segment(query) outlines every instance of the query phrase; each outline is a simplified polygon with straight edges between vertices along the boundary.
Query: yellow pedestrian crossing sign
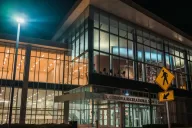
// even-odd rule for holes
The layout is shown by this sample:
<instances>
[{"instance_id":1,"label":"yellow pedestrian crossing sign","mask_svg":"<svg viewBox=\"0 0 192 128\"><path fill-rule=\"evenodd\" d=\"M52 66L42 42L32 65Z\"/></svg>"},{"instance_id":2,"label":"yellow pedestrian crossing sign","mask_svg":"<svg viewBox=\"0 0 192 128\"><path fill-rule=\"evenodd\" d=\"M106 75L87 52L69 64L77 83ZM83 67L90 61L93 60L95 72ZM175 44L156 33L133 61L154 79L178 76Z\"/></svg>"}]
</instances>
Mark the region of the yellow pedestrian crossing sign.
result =
<instances>
[{"instance_id":1,"label":"yellow pedestrian crossing sign","mask_svg":"<svg viewBox=\"0 0 192 128\"><path fill-rule=\"evenodd\" d=\"M171 83L174 78L174 75L169 71L167 69L163 67L160 72L155 81L161 88L165 91L170 87Z\"/></svg>"},{"instance_id":2,"label":"yellow pedestrian crossing sign","mask_svg":"<svg viewBox=\"0 0 192 128\"><path fill-rule=\"evenodd\" d=\"M170 101L174 100L174 91L172 90L170 91L160 92L158 93L159 101L161 102Z\"/></svg>"}]
</instances>

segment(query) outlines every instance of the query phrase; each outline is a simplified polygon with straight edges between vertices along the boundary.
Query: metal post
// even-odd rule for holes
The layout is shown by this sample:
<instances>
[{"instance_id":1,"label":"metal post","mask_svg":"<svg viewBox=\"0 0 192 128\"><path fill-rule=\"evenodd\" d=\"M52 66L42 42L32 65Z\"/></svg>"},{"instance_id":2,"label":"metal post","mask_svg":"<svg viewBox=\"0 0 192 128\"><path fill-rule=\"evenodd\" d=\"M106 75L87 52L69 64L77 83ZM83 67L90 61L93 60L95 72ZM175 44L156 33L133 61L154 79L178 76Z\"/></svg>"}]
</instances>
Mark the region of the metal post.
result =
<instances>
[{"instance_id":1,"label":"metal post","mask_svg":"<svg viewBox=\"0 0 192 128\"><path fill-rule=\"evenodd\" d=\"M92 122L92 127L94 127L94 112L95 114L94 107L94 99L92 97L92 120L91 124Z\"/></svg>"},{"instance_id":2,"label":"metal post","mask_svg":"<svg viewBox=\"0 0 192 128\"><path fill-rule=\"evenodd\" d=\"M16 71L17 60L18 48L19 41L20 31L20 23L18 23L17 37L16 44L16 48L14 62L14 66L13 77L13 81L11 87L11 98L10 105L9 116L9 120L8 127L10 127L12 119L12 114L13 104L14 90L15 85Z\"/></svg>"},{"instance_id":3,"label":"metal post","mask_svg":"<svg viewBox=\"0 0 192 128\"><path fill-rule=\"evenodd\" d=\"M138 57L137 53L138 55L137 50L137 36L135 31L132 31L133 35L133 43L134 41L133 45L134 53L133 51L135 61L134 62L134 80L139 80L138 71L138 66L137 61Z\"/></svg>"},{"instance_id":4,"label":"metal post","mask_svg":"<svg viewBox=\"0 0 192 128\"><path fill-rule=\"evenodd\" d=\"M148 93L149 102L150 112L150 124L153 124L153 108L151 98L151 93L148 88L145 88L145 89Z\"/></svg>"},{"instance_id":5,"label":"metal post","mask_svg":"<svg viewBox=\"0 0 192 128\"><path fill-rule=\"evenodd\" d=\"M168 101L166 101L166 106L167 114L167 118L168 128L171 128L170 121L169 114Z\"/></svg>"},{"instance_id":6,"label":"metal post","mask_svg":"<svg viewBox=\"0 0 192 128\"><path fill-rule=\"evenodd\" d=\"M148 89L149 100L150 112L150 124L153 124L153 111L151 99L151 94L149 90Z\"/></svg>"},{"instance_id":7,"label":"metal post","mask_svg":"<svg viewBox=\"0 0 192 128\"><path fill-rule=\"evenodd\" d=\"M28 86L29 80L28 82L29 77L30 63L31 50L31 46L29 45L28 47L27 45L26 52L25 56L26 54L25 61L24 74L23 79L22 94L20 98L21 98L21 106L19 106L20 108L20 118L19 123L21 124L25 124L26 116L26 110L27 98L28 90Z\"/></svg>"},{"instance_id":8,"label":"metal post","mask_svg":"<svg viewBox=\"0 0 192 128\"><path fill-rule=\"evenodd\" d=\"M90 16L89 18L88 16L88 43L89 41L88 46L88 56L89 60L88 58L89 63L87 64L89 64L88 68L89 66L88 70L89 72L88 83L91 84L93 78L91 77L93 72L93 62L94 64L93 55L93 21Z\"/></svg>"}]
</instances>

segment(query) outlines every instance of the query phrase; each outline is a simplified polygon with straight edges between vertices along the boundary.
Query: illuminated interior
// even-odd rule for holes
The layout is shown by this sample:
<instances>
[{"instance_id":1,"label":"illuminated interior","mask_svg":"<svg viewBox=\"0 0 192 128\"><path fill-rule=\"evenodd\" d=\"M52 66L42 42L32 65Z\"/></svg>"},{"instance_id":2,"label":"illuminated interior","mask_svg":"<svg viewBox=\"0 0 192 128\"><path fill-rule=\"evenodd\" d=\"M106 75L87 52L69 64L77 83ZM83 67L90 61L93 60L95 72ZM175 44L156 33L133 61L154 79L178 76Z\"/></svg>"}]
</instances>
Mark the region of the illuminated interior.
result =
<instances>
[{"instance_id":1,"label":"illuminated interior","mask_svg":"<svg viewBox=\"0 0 192 128\"><path fill-rule=\"evenodd\" d=\"M47 123L63 123L63 111L64 107L62 103L54 103L54 96L62 95L62 89L58 88L58 85L62 86L69 85L78 85L82 86L88 84L88 78L87 74L88 70L88 64L87 53L78 56L73 60L71 59L70 52L62 50L49 49L41 47L32 47L31 52L30 58L29 73L29 80L26 110L26 123L34 123L38 124ZM8 80L12 80L14 60L14 44L6 43L0 43L0 73L1 83ZM8 121L11 87L3 84L0 88L0 123L7 123ZM21 82L15 85L14 94L14 99L12 121L14 123L19 123L20 111L22 88L23 83ZM23 81L24 73L24 69L26 62L26 48L24 45L20 45L18 52L17 64L16 75L16 81ZM41 83L45 83L42 87Z\"/></svg>"}]
</instances>

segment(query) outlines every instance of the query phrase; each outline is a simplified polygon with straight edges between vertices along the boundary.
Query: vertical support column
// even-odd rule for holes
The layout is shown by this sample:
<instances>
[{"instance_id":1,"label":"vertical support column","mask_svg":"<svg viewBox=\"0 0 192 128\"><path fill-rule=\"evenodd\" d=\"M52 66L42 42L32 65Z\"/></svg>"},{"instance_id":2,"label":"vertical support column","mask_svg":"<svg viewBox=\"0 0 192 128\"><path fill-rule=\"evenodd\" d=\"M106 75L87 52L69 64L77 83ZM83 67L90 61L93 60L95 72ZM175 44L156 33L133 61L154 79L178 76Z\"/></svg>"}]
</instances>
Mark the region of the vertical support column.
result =
<instances>
[{"instance_id":1,"label":"vertical support column","mask_svg":"<svg viewBox=\"0 0 192 128\"><path fill-rule=\"evenodd\" d=\"M187 52L188 51L184 50L184 63L185 67L184 65L185 69L185 73L187 74L186 77L186 85L188 90L191 91L191 84L190 75L188 74L190 74L188 60L187 56ZM188 116L184 119L187 119L185 120L189 122L190 118L189 120L190 117ZM187 103L186 100L185 102ZM178 101L177 100L177 102L178 102ZM177 115L178 117L178 114Z\"/></svg>"},{"instance_id":2,"label":"vertical support column","mask_svg":"<svg viewBox=\"0 0 192 128\"><path fill-rule=\"evenodd\" d=\"M20 122L18 123L22 124L25 124L26 112L27 95L28 93L28 85L29 73L30 63L31 47L29 44L26 49L26 57L25 62L24 73L23 84L22 91L21 100L20 115Z\"/></svg>"},{"instance_id":3,"label":"vertical support column","mask_svg":"<svg viewBox=\"0 0 192 128\"><path fill-rule=\"evenodd\" d=\"M142 78L143 82L146 82L146 67L145 69L146 65L143 63L142 66ZM143 49L143 53L142 51L143 57L143 61L144 63L145 61L145 55L144 46Z\"/></svg>"},{"instance_id":4,"label":"vertical support column","mask_svg":"<svg viewBox=\"0 0 192 128\"><path fill-rule=\"evenodd\" d=\"M95 112L96 116L95 128L99 128L99 123L100 119L99 121L100 117L100 114L99 103L100 102L96 101L96 114Z\"/></svg>"},{"instance_id":5,"label":"vertical support column","mask_svg":"<svg viewBox=\"0 0 192 128\"><path fill-rule=\"evenodd\" d=\"M145 69L146 66L144 62L142 65L142 81L145 82L146 82L146 67ZM145 62L145 50L143 45L142 53L143 57L142 56L142 61ZM143 44L145 41L143 39L143 30L142 32L142 40Z\"/></svg>"},{"instance_id":6,"label":"vertical support column","mask_svg":"<svg viewBox=\"0 0 192 128\"><path fill-rule=\"evenodd\" d=\"M138 64L137 58L138 60L137 49L137 36L135 31L131 32L133 33L133 47L134 53L133 51L134 56L133 54L134 58L134 80L138 80L139 79L138 76L138 69L137 62Z\"/></svg>"},{"instance_id":7,"label":"vertical support column","mask_svg":"<svg viewBox=\"0 0 192 128\"><path fill-rule=\"evenodd\" d=\"M69 115L69 101L64 101L64 123L68 123Z\"/></svg>"},{"instance_id":8,"label":"vertical support column","mask_svg":"<svg viewBox=\"0 0 192 128\"><path fill-rule=\"evenodd\" d=\"M186 79L186 81L187 83L186 82L187 88L190 92L191 90L191 83L189 73L190 75L188 61L187 56L187 52L185 49L184 54L184 63L185 67L184 65L185 69L185 73L187 74Z\"/></svg>"},{"instance_id":9,"label":"vertical support column","mask_svg":"<svg viewBox=\"0 0 192 128\"><path fill-rule=\"evenodd\" d=\"M149 101L150 111L150 124L153 124L153 108L151 98L151 93L149 89L148 92Z\"/></svg>"},{"instance_id":10,"label":"vertical support column","mask_svg":"<svg viewBox=\"0 0 192 128\"><path fill-rule=\"evenodd\" d=\"M94 119L94 112L95 114L94 107L94 99L92 99L92 114L91 112L92 116L92 127L94 127L94 122L95 124Z\"/></svg>"},{"instance_id":11,"label":"vertical support column","mask_svg":"<svg viewBox=\"0 0 192 128\"><path fill-rule=\"evenodd\" d=\"M93 72L93 42L94 44L93 40L94 36L93 38L93 19L92 21L91 16L89 16L88 19L88 57L89 61L88 59L89 64L88 62L89 67L88 71L89 73L88 72L89 75L88 82L90 85L91 81L91 75ZM93 11L89 12L92 14L89 15L93 14L91 13Z\"/></svg>"},{"instance_id":12,"label":"vertical support column","mask_svg":"<svg viewBox=\"0 0 192 128\"><path fill-rule=\"evenodd\" d=\"M121 124L121 128L124 128L125 126L125 103L121 102L120 103L120 117L121 115L120 120L120 124L121 122L120 126Z\"/></svg>"}]
</instances>

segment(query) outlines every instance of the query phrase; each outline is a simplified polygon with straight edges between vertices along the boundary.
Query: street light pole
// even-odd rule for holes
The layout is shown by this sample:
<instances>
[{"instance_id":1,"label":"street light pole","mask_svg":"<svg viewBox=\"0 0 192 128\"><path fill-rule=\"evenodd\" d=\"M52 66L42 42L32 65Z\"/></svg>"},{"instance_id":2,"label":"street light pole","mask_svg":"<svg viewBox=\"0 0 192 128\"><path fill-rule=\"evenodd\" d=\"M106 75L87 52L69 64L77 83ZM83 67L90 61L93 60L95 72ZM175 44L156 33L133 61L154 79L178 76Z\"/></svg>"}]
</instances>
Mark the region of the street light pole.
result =
<instances>
[{"instance_id":1,"label":"street light pole","mask_svg":"<svg viewBox=\"0 0 192 128\"><path fill-rule=\"evenodd\" d=\"M15 53L14 64L13 75L13 79L11 89L11 98L10 103L9 118L9 124L8 122L9 127L10 127L12 119L12 115L13 103L14 91L15 85L16 81L15 83L16 75L16 67L17 63L18 49L19 43L20 29L20 22L18 22L17 37L16 42Z\"/></svg>"}]
</instances>

